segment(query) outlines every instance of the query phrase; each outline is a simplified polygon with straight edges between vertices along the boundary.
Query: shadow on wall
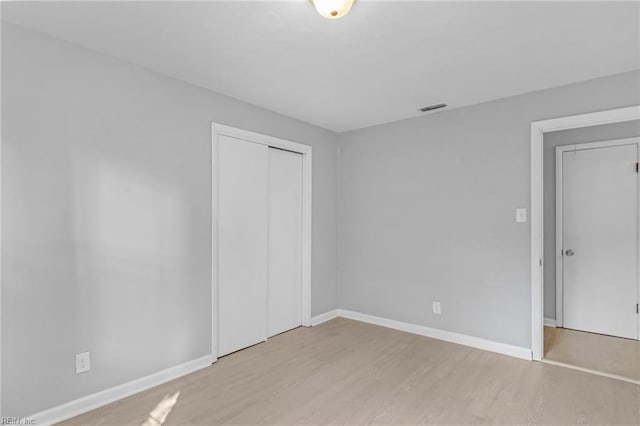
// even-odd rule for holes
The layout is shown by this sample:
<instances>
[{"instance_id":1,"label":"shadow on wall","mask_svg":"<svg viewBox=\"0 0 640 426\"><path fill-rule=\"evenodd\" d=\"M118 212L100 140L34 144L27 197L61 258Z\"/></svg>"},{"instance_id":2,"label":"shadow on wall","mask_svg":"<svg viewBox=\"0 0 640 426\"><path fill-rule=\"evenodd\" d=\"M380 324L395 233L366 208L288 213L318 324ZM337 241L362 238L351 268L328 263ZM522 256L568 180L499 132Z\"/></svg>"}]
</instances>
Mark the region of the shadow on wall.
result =
<instances>
[{"instance_id":1,"label":"shadow on wall","mask_svg":"<svg viewBox=\"0 0 640 426\"><path fill-rule=\"evenodd\" d=\"M189 240L191 223L188 203L178 185L157 179L158 174L149 174L144 170L113 158L82 153L73 158L74 184L72 196L73 233L76 247L75 271L77 279L76 302L80 323L86 325L79 330L79 349L92 351L92 364L106 372L122 368L138 371L144 366L126 367L131 364L144 364L150 350L157 351L169 362L190 357L183 349L193 347L197 336L177 318L172 318L170 310L172 305L189 305L189 296L184 287L184 279L191 275Z\"/></svg>"},{"instance_id":2,"label":"shadow on wall","mask_svg":"<svg viewBox=\"0 0 640 426\"><path fill-rule=\"evenodd\" d=\"M25 416L184 362L208 352L210 263L201 261L208 258L209 236L207 225L209 199L204 203L194 202L196 194L209 193L208 188L190 186L192 177L179 160L163 155L162 159L145 160L139 149L126 154L126 146L101 147L91 142L42 143L46 137L3 138L3 315L21 319L3 330L3 414ZM73 366L74 354L90 351L90 372L76 374ZM24 314L36 310L40 315Z\"/></svg>"}]
</instances>

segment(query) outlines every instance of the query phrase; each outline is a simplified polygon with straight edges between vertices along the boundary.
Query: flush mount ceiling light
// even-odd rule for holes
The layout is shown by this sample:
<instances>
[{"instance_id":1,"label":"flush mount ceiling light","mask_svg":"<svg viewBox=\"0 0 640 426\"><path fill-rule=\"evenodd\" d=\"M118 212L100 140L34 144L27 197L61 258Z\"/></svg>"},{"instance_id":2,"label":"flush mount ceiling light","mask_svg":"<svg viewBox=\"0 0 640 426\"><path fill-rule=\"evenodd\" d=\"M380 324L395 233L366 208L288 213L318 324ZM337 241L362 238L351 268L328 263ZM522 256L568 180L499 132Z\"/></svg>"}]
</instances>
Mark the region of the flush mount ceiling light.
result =
<instances>
[{"instance_id":1,"label":"flush mount ceiling light","mask_svg":"<svg viewBox=\"0 0 640 426\"><path fill-rule=\"evenodd\" d=\"M312 0L313 3L318 13L322 16L328 19L337 19L342 17L349 13L353 4L355 0Z\"/></svg>"}]
</instances>

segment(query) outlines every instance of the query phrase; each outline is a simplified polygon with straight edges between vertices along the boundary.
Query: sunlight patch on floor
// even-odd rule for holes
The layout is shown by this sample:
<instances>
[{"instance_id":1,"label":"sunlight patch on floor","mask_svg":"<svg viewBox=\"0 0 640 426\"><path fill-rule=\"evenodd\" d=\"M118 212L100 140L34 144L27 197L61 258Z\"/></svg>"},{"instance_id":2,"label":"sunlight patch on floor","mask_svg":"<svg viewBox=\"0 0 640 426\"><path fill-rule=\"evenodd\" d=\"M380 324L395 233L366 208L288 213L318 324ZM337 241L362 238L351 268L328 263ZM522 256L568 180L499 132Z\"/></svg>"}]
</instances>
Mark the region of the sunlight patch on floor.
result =
<instances>
[{"instance_id":1,"label":"sunlight patch on floor","mask_svg":"<svg viewBox=\"0 0 640 426\"><path fill-rule=\"evenodd\" d=\"M150 413L146 421L141 426L157 426L162 425L165 421L168 415L171 411L173 407L177 402L180 392L173 393L175 394L165 396Z\"/></svg>"}]
</instances>

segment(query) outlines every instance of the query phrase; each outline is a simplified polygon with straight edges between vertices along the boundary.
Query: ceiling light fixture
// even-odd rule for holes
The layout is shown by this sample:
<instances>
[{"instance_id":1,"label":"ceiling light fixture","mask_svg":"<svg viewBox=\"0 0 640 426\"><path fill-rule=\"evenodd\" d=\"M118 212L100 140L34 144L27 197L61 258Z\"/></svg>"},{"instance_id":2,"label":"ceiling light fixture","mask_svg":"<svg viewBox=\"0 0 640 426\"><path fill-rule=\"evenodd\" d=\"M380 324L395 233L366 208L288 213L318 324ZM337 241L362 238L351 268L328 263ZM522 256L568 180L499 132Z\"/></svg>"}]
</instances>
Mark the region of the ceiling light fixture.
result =
<instances>
[{"instance_id":1,"label":"ceiling light fixture","mask_svg":"<svg viewBox=\"0 0 640 426\"><path fill-rule=\"evenodd\" d=\"M342 17L349 13L353 4L355 0L312 0L313 3L318 13L322 16L328 19L337 19Z\"/></svg>"}]
</instances>

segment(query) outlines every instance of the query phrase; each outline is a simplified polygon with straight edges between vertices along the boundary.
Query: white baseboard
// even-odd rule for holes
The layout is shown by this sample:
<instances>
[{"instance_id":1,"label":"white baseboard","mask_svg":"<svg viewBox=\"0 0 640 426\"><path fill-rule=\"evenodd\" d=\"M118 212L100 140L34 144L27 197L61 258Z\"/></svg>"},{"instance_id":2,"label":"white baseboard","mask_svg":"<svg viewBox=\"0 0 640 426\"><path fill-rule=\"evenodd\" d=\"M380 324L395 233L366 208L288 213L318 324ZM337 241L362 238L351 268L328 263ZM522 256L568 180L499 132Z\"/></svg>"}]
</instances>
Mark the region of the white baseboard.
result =
<instances>
[{"instance_id":1,"label":"white baseboard","mask_svg":"<svg viewBox=\"0 0 640 426\"><path fill-rule=\"evenodd\" d=\"M33 419L37 425L50 425L84 413L94 409L108 404L153 387L180 377L209 366L216 360L211 354L192 361L157 372L147 376L74 400L64 404L38 413L27 418Z\"/></svg>"},{"instance_id":2,"label":"white baseboard","mask_svg":"<svg viewBox=\"0 0 640 426\"><path fill-rule=\"evenodd\" d=\"M388 319L352 311L346 310L340 310L340 316L351 319L369 323L402 331L463 345L527 360L532 360L532 351L528 348L520 347L453 332Z\"/></svg>"},{"instance_id":3,"label":"white baseboard","mask_svg":"<svg viewBox=\"0 0 640 426\"><path fill-rule=\"evenodd\" d=\"M334 309L334 310L326 312L322 314L315 316L311 319L311 326L315 326L340 316L340 309Z\"/></svg>"},{"instance_id":4,"label":"white baseboard","mask_svg":"<svg viewBox=\"0 0 640 426\"><path fill-rule=\"evenodd\" d=\"M50 425L84 413L177 378L209 366L215 361L215 357L209 355L186 363L166 369L148 376L95 393L27 417L34 420L38 425ZM433 338L528 360L532 359L531 349L506 344L476 337L457 333L384 318L347 310L337 309L315 316L310 320L313 327L335 318L342 317L390 328L423 336Z\"/></svg>"},{"instance_id":5,"label":"white baseboard","mask_svg":"<svg viewBox=\"0 0 640 426\"><path fill-rule=\"evenodd\" d=\"M544 318L544 326L555 327L557 326L556 320L554 319L548 318Z\"/></svg>"}]
</instances>

